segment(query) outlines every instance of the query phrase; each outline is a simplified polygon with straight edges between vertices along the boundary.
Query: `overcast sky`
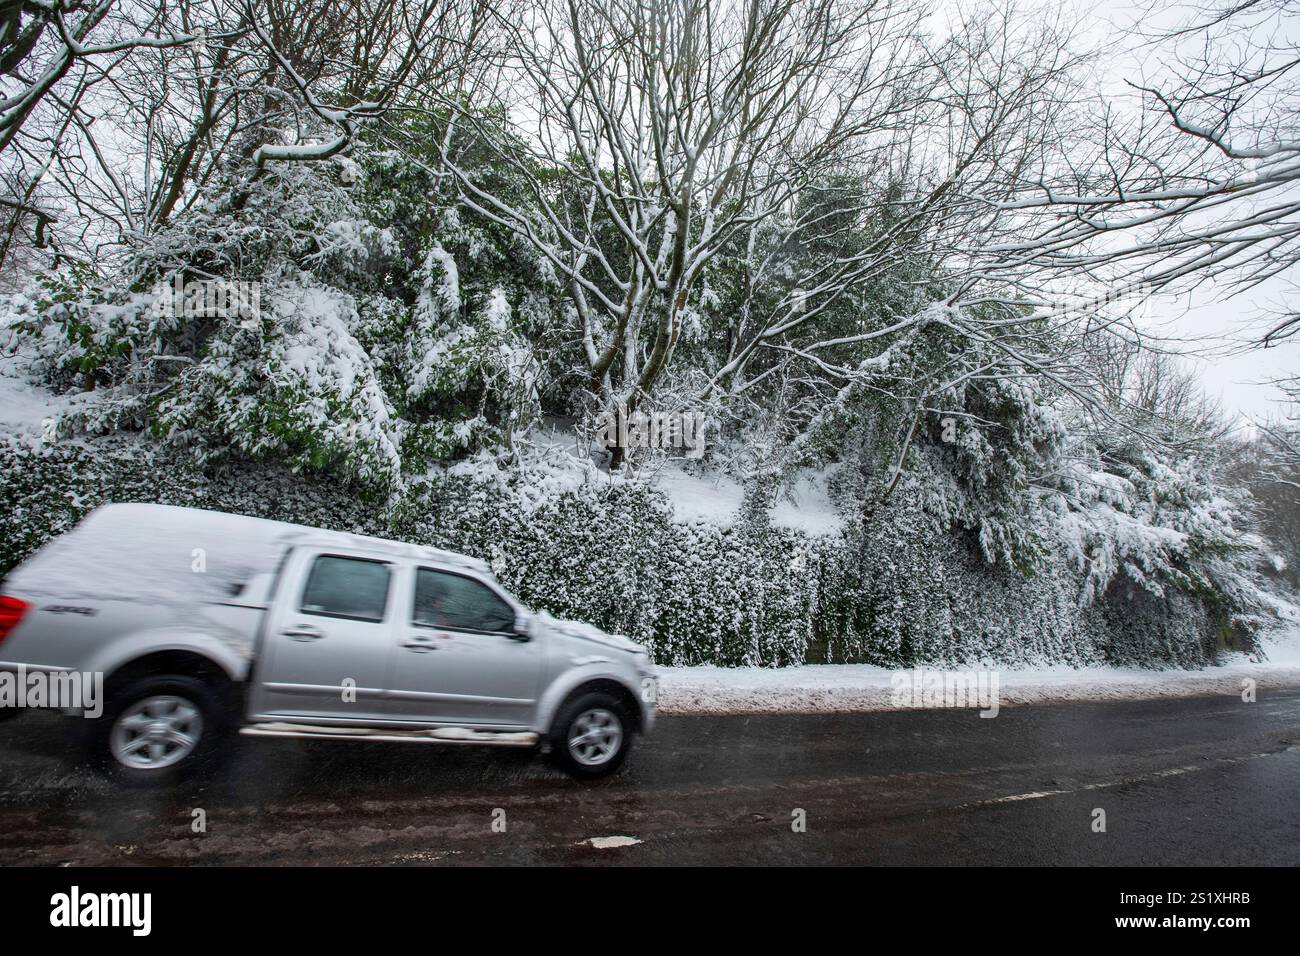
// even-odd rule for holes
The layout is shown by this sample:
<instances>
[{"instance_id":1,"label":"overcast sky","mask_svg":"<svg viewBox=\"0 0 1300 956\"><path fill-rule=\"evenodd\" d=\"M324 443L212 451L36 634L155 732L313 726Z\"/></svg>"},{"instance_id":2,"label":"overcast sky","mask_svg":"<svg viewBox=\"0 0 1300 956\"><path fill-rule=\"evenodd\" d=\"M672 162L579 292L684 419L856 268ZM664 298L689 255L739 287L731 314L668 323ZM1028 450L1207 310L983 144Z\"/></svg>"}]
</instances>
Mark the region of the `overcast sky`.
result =
<instances>
[{"instance_id":1,"label":"overcast sky","mask_svg":"<svg viewBox=\"0 0 1300 956\"><path fill-rule=\"evenodd\" d=\"M1282 376L1300 374L1300 335L1274 348L1241 351L1241 341L1259 337L1265 312L1278 310L1285 301L1293 310L1300 291L1300 270L1294 269L1256 288L1234 295L1227 288L1209 283L1184 296L1159 296L1142 310L1146 325L1155 333L1186 341L1179 348L1197 354L1193 360L1208 392L1222 400L1226 408L1256 418L1277 411L1278 391L1264 382ZM1125 81L1157 76L1164 65L1131 41L1119 42L1135 24L1153 32L1181 23L1193 8L1186 4L1101 0L1078 9L1081 23L1090 24L1090 30L1115 51L1115 57L1105 65L1106 92L1121 93ZM1283 31L1293 43L1300 17L1295 17ZM1274 29L1265 40L1284 39ZM1218 5L1217 0L1204 0L1199 6Z\"/></svg>"}]
</instances>

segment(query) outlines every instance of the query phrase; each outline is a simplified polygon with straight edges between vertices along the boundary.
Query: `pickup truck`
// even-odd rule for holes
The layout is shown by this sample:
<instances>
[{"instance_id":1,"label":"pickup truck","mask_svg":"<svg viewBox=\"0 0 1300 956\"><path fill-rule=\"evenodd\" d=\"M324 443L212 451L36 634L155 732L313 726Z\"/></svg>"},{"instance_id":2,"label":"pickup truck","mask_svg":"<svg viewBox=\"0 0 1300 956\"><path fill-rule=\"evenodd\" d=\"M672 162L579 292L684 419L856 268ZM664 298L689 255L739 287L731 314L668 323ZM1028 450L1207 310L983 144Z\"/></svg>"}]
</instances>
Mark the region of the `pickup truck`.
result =
<instances>
[{"instance_id":1,"label":"pickup truck","mask_svg":"<svg viewBox=\"0 0 1300 956\"><path fill-rule=\"evenodd\" d=\"M145 504L111 504L95 510L70 532L50 542L8 576L0 589L0 677L20 675L26 684L51 679L44 703L83 721L85 742L96 766L127 783L170 783L214 761L234 730L245 736L452 745L478 744L539 749L574 777L593 778L612 773L624 762L634 735L648 733L655 721L654 669L648 651L624 637L531 611L500 586L488 564L453 552L219 512ZM51 700L75 678L85 681L76 700ZM12 703L0 717L17 716Z\"/></svg>"}]
</instances>

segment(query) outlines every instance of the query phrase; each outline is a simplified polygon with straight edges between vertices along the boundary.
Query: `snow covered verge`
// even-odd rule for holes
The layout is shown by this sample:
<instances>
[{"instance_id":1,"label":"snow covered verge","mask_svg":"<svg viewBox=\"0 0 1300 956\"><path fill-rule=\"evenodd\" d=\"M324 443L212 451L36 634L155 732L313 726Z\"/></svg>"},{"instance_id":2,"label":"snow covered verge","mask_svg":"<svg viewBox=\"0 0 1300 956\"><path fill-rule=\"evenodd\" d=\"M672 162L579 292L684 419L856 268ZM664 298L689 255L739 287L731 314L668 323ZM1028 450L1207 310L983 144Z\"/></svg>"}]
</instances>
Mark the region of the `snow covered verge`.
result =
<instances>
[{"instance_id":1,"label":"snow covered verge","mask_svg":"<svg viewBox=\"0 0 1300 956\"><path fill-rule=\"evenodd\" d=\"M660 668L658 688L659 711L665 715L756 714L858 712L909 709L898 705L893 687L897 674L910 679L909 672L877 666L828 664L780 668L722 668L713 666ZM1300 686L1300 627L1283 634L1261 640L1268 659L1242 654L1225 655L1223 664L1198 670L1177 669L1161 670L1099 666L1075 668L1059 666L998 669L998 706L1074 701L1127 700L1242 694L1245 680L1252 680L1256 691Z\"/></svg>"}]
</instances>

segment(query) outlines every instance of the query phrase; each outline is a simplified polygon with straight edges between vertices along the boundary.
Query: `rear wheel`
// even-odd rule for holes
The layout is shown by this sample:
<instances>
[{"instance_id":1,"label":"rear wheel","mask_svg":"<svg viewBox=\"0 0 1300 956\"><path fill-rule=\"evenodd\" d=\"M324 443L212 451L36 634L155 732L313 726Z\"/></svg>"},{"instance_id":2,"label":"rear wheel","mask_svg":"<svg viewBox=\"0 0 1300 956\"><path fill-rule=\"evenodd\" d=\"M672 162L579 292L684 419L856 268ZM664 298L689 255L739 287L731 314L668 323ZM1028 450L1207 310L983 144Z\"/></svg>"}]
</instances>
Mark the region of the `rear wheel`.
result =
<instances>
[{"instance_id":1,"label":"rear wheel","mask_svg":"<svg viewBox=\"0 0 1300 956\"><path fill-rule=\"evenodd\" d=\"M122 782L141 785L165 784L180 780L215 762L226 730L221 703L211 687L196 678L180 676L155 676L140 679L112 696L103 715L92 722L87 739L91 758L97 768Z\"/></svg>"},{"instance_id":2,"label":"rear wheel","mask_svg":"<svg viewBox=\"0 0 1300 956\"><path fill-rule=\"evenodd\" d=\"M607 693L594 691L577 695L562 706L554 725L551 742L552 759L562 769L574 776L591 779L611 774L623 764L631 745L632 723L624 705L619 699Z\"/></svg>"}]
</instances>

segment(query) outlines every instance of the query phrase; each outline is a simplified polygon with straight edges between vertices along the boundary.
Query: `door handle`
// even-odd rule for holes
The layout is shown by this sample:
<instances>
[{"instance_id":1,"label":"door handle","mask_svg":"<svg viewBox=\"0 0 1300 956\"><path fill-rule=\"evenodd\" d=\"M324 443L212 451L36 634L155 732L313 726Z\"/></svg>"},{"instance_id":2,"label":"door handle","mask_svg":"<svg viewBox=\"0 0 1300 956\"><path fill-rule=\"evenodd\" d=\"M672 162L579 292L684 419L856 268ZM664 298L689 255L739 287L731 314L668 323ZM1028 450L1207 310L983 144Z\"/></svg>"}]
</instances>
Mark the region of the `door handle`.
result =
<instances>
[{"instance_id":1,"label":"door handle","mask_svg":"<svg viewBox=\"0 0 1300 956\"><path fill-rule=\"evenodd\" d=\"M325 636L323 631L309 624L300 624L293 627L284 629L281 633L297 641L310 641L319 639Z\"/></svg>"},{"instance_id":2,"label":"door handle","mask_svg":"<svg viewBox=\"0 0 1300 956\"><path fill-rule=\"evenodd\" d=\"M406 640L402 642L402 646L418 653L424 653L430 651L438 650L438 645L434 636L419 634L409 636Z\"/></svg>"}]
</instances>

